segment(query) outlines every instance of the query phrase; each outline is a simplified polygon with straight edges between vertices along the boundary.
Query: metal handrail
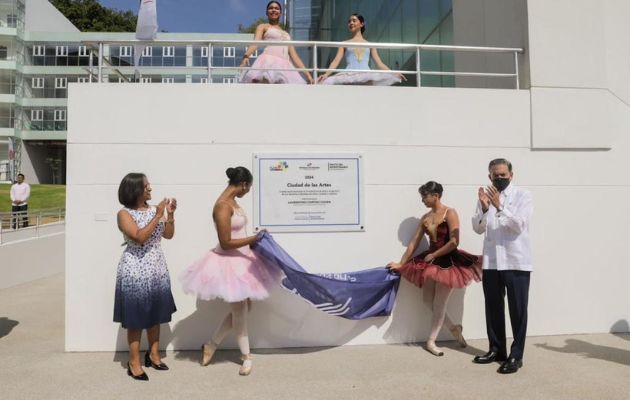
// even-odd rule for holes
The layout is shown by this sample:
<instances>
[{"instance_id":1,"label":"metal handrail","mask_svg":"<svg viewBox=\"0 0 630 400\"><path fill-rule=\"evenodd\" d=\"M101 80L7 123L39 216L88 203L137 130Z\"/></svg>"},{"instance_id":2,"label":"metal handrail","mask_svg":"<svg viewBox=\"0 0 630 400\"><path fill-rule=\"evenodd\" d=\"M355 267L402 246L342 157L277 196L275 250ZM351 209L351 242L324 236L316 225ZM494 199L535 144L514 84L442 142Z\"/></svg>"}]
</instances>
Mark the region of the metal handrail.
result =
<instances>
[{"instance_id":1,"label":"metal handrail","mask_svg":"<svg viewBox=\"0 0 630 400\"><path fill-rule=\"evenodd\" d=\"M323 41L302 41L232 40L227 39L207 40L198 39L194 40L179 39L146 41L142 40L131 39L127 40L95 41L81 41L92 49L98 49L98 73L97 82L102 82L104 58L103 53L104 44L113 45L143 46L164 45L198 45L208 48L207 60L209 65L202 67L187 66L170 68L202 69L206 71L210 82L214 70L257 70L250 67L216 67L212 65L212 48L217 45L268 46L281 46L312 47L314 66L310 68L295 68L291 70L312 72L316 85L319 72L353 72L345 69L339 69L321 68L317 66L317 48L329 48L350 47L416 51L416 70L379 70L379 72L393 74L415 74L417 78L416 86L421 87L421 79L423 75L446 76L468 76L506 78L515 78L515 89L520 89L519 78L518 55L524 53L524 48L506 47L469 46L395 43L381 43L367 42L363 43ZM424 71L421 68L421 51L479 52L484 53L504 53L513 55L514 73L499 73ZM161 68L155 67L129 66L139 70L143 68ZM93 74L91 65L89 73Z\"/></svg>"},{"instance_id":2,"label":"metal handrail","mask_svg":"<svg viewBox=\"0 0 630 400\"><path fill-rule=\"evenodd\" d=\"M11 232L29 230L35 238L40 237L40 227L51 224L65 223L65 208L52 208L50 209L40 209L15 212L0 212L0 245L4 243L3 236ZM24 222L24 216L28 222L28 227L19 226ZM18 229L12 229L14 221ZM49 219L53 219L49 222L45 222Z\"/></svg>"}]
</instances>

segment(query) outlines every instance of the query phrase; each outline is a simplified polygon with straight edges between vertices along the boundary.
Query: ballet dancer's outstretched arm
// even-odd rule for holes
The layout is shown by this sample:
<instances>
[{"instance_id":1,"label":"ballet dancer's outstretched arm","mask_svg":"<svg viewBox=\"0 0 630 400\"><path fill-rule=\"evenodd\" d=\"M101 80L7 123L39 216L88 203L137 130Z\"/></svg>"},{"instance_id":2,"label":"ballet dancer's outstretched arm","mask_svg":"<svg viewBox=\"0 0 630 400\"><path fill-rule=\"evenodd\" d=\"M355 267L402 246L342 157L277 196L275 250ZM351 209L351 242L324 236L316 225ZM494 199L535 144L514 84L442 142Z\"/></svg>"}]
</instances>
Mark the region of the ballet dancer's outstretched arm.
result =
<instances>
[{"instance_id":1,"label":"ballet dancer's outstretched arm","mask_svg":"<svg viewBox=\"0 0 630 400\"><path fill-rule=\"evenodd\" d=\"M370 51L371 57L375 64L378 70L391 70L388 66L383 63L380 57L376 48L371 48ZM401 80L406 81L407 81L406 77L402 74L397 74L397 75Z\"/></svg>"},{"instance_id":2,"label":"ballet dancer's outstretched arm","mask_svg":"<svg viewBox=\"0 0 630 400\"><path fill-rule=\"evenodd\" d=\"M257 50L257 45L251 44L246 50L243 56L243 59L240 65L242 67L249 66L249 59L252 54ZM255 34L254 40L258 41L262 40L265 32L269 25L270 24L259 24L256 29Z\"/></svg>"},{"instance_id":3,"label":"ballet dancer's outstretched arm","mask_svg":"<svg viewBox=\"0 0 630 400\"><path fill-rule=\"evenodd\" d=\"M415 234L408 246L406 250L403 254L399 262L391 262L387 264L387 268L392 270L396 270L400 268L405 264L411 259L419 244L422 238L426 232L426 228L424 222L426 215L426 213L421 219Z\"/></svg>"},{"instance_id":4,"label":"ballet dancer's outstretched arm","mask_svg":"<svg viewBox=\"0 0 630 400\"><path fill-rule=\"evenodd\" d=\"M332 61L328 67L328 69L336 69L340 63L343 57L345 52L345 48L343 47L339 47L335 57ZM322 75L318 78L318 82L320 82L324 80L330 76L330 75L334 72L328 71Z\"/></svg>"},{"instance_id":5,"label":"ballet dancer's outstretched arm","mask_svg":"<svg viewBox=\"0 0 630 400\"><path fill-rule=\"evenodd\" d=\"M306 68L304 64L299 56L295 50L293 46L289 46L288 49L288 53L294 66L301 69ZM312 76L309 71L303 71L307 78L307 80L309 84L313 84L314 82Z\"/></svg>"}]
</instances>

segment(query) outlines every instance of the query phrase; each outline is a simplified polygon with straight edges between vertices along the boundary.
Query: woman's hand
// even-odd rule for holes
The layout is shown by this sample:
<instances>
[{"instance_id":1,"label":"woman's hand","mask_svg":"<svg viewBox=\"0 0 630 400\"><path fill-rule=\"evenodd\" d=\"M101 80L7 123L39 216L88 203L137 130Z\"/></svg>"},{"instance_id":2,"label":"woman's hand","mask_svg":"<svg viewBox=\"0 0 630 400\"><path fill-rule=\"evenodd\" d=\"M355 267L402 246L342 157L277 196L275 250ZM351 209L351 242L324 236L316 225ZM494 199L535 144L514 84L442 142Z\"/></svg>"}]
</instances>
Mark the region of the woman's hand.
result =
<instances>
[{"instance_id":1,"label":"woman's hand","mask_svg":"<svg viewBox=\"0 0 630 400\"><path fill-rule=\"evenodd\" d=\"M320 83L327 79L329 75L324 74L324 75L319 76L317 82Z\"/></svg>"},{"instance_id":2,"label":"woman's hand","mask_svg":"<svg viewBox=\"0 0 630 400\"><path fill-rule=\"evenodd\" d=\"M402 264L395 262L391 262L387 264L386 268L394 271L400 269L402 266Z\"/></svg>"},{"instance_id":3,"label":"woman's hand","mask_svg":"<svg viewBox=\"0 0 630 400\"><path fill-rule=\"evenodd\" d=\"M166 207L167 214L170 216L172 216L176 210L177 206L177 201L175 198L171 198L168 203Z\"/></svg>"},{"instance_id":4,"label":"woman's hand","mask_svg":"<svg viewBox=\"0 0 630 400\"><path fill-rule=\"evenodd\" d=\"M402 81L406 82L407 80L407 79L404 74L397 74L397 75L401 80Z\"/></svg>"},{"instance_id":5,"label":"woman's hand","mask_svg":"<svg viewBox=\"0 0 630 400\"><path fill-rule=\"evenodd\" d=\"M244 67L249 66L249 57L244 57L239 67Z\"/></svg>"},{"instance_id":6,"label":"woman's hand","mask_svg":"<svg viewBox=\"0 0 630 400\"><path fill-rule=\"evenodd\" d=\"M156 216L159 216L157 217L162 218L164 214L164 211L168 203L168 199L166 198L164 198L156 207Z\"/></svg>"},{"instance_id":7,"label":"woman's hand","mask_svg":"<svg viewBox=\"0 0 630 400\"><path fill-rule=\"evenodd\" d=\"M429 253L424 257L424 261L428 263L433 262L431 261L435 260L435 255L434 257L433 253Z\"/></svg>"},{"instance_id":8,"label":"woman's hand","mask_svg":"<svg viewBox=\"0 0 630 400\"><path fill-rule=\"evenodd\" d=\"M310 73L308 73L307 71L306 76L308 84L314 84L314 81Z\"/></svg>"}]
</instances>

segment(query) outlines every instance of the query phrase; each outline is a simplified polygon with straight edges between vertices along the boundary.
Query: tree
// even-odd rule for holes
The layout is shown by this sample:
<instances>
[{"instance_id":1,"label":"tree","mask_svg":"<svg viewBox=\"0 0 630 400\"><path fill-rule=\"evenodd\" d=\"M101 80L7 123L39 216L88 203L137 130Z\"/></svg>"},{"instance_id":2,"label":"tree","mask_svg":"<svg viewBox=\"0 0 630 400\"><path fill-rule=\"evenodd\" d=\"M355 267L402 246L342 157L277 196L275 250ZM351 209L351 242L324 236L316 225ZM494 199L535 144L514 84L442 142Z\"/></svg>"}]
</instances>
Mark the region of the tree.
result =
<instances>
[{"instance_id":1,"label":"tree","mask_svg":"<svg viewBox=\"0 0 630 400\"><path fill-rule=\"evenodd\" d=\"M247 26L242 25L244 24L239 24L239 25L238 29L239 33L248 33L252 34L256 32L256 27L260 24L268 22L267 18L263 17L259 17L249 25Z\"/></svg>"},{"instance_id":2,"label":"tree","mask_svg":"<svg viewBox=\"0 0 630 400\"><path fill-rule=\"evenodd\" d=\"M81 31L104 32L134 32L136 28L136 24L137 16L131 11L124 11L112 9L103 6L96 0L49 0L53 5Z\"/></svg>"}]
</instances>

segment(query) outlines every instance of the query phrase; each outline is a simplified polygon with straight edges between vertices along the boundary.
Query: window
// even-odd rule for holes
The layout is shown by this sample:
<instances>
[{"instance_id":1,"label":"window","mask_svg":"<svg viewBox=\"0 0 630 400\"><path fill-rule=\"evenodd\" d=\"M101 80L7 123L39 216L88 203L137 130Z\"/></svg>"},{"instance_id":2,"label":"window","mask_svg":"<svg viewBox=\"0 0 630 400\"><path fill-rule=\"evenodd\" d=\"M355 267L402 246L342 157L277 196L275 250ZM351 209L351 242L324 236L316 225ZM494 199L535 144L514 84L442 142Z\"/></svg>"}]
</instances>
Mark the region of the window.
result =
<instances>
[{"instance_id":1,"label":"window","mask_svg":"<svg viewBox=\"0 0 630 400\"><path fill-rule=\"evenodd\" d=\"M37 46L33 46L33 56L44 56L45 54L45 46L39 45L35 45Z\"/></svg>"},{"instance_id":2,"label":"window","mask_svg":"<svg viewBox=\"0 0 630 400\"><path fill-rule=\"evenodd\" d=\"M0 46L0 59L5 60L8 58L8 48L5 46Z\"/></svg>"},{"instance_id":3,"label":"window","mask_svg":"<svg viewBox=\"0 0 630 400\"><path fill-rule=\"evenodd\" d=\"M13 14L8 14L7 17L7 26L10 27L16 27L17 25L17 15Z\"/></svg>"},{"instance_id":4,"label":"window","mask_svg":"<svg viewBox=\"0 0 630 400\"><path fill-rule=\"evenodd\" d=\"M54 110L54 121L66 121L66 110Z\"/></svg>"},{"instance_id":5,"label":"window","mask_svg":"<svg viewBox=\"0 0 630 400\"><path fill-rule=\"evenodd\" d=\"M236 83L236 78L234 77L224 77L223 79L223 83L226 84L232 84Z\"/></svg>"},{"instance_id":6,"label":"window","mask_svg":"<svg viewBox=\"0 0 630 400\"><path fill-rule=\"evenodd\" d=\"M209 52L209 48L207 47L201 47L201 57L208 57Z\"/></svg>"},{"instance_id":7,"label":"window","mask_svg":"<svg viewBox=\"0 0 630 400\"><path fill-rule=\"evenodd\" d=\"M152 82L152 78L150 77L142 77L140 80L141 83L150 83Z\"/></svg>"},{"instance_id":8,"label":"window","mask_svg":"<svg viewBox=\"0 0 630 400\"><path fill-rule=\"evenodd\" d=\"M44 114L43 110L39 109L41 110L31 110L31 121L43 121L43 114Z\"/></svg>"},{"instance_id":9,"label":"window","mask_svg":"<svg viewBox=\"0 0 630 400\"><path fill-rule=\"evenodd\" d=\"M35 89L39 89L44 88L44 78L42 77L35 77L37 78L32 78L32 88Z\"/></svg>"},{"instance_id":10,"label":"window","mask_svg":"<svg viewBox=\"0 0 630 400\"><path fill-rule=\"evenodd\" d=\"M234 58L235 56L235 47L224 47L223 50L223 57L226 58Z\"/></svg>"},{"instance_id":11,"label":"window","mask_svg":"<svg viewBox=\"0 0 630 400\"><path fill-rule=\"evenodd\" d=\"M163 77L162 79L162 83L175 83L175 79L172 77Z\"/></svg>"},{"instance_id":12,"label":"window","mask_svg":"<svg viewBox=\"0 0 630 400\"><path fill-rule=\"evenodd\" d=\"M79 46L78 52L80 57L85 57L89 56L89 52L87 48L87 46Z\"/></svg>"},{"instance_id":13,"label":"window","mask_svg":"<svg viewBox=\"0 0 630 400\"><path fill-rule=\"evenodd\" d=\"M144 48L142 52L142 57L152 57L152 47L150 46L148 46Z\"/></svg>"},{"instance_id":14,"label":"window","mask_svg":"<svg viewBox=\"0 0 630 400\"><path fill-rule=\"evenodd\" d=\"M250 55L250 58L256 58L258 55L258 50L255 51L255 52Z\"/></svg>"},{"instance_id":15,"label":"window","mask_svg":"<svg viewBox=\"0 0 630 400\"><path fill-rule=\"evenodd\" d=\"M63 89L67 87L67 78L63 77L63 78L56 77L58 78L55 78L55 89Z\"/></svg>"},{"instance_id":16,"label":"window","mask_svg":"<svg viewBox=\"0 0 630 400\"><path fill-rule=\"evenodd\" d=\"M88 83L90 82L90 78L88 77L78 77L77 79L77 83Z\"/></svg>"},{"instance_id":17,"label":"window","mask_svg":"<svg viewBox=\"0 0 630 400\"><path fill-rule=\"evenodd\" d=\"M56 50L55 55L58 56L68 56L68 46L56 46Z\"/></svg>"},{"instance_id":18,"label":"window","mask_svg":"<svg viewBox=\"0 0 630 400\"><path fill-rule=\"evenodd\" d=\"M120 49L120 57L131 57L131 46L121 46Z\"/></svg>"},{"instance_id":19,"label":"window","mask_svg":"<svg viewBox=\"0 0 630 400\"><path fill-rule=\"evenodd\" d=\"M208 78L200 78L200 83L205 84L209 83L208 82Z\"/></svg>"},{"instance_id":20,"label":"window","mask_svg":"<svg viewBox=\"0 0 630 400\"><path fill-rule=\"evenodd\" d=\"M163 57L174 57L175 49L175 47L173 46L164 46L163 49Z\"/></svg>"}]
</instances>

